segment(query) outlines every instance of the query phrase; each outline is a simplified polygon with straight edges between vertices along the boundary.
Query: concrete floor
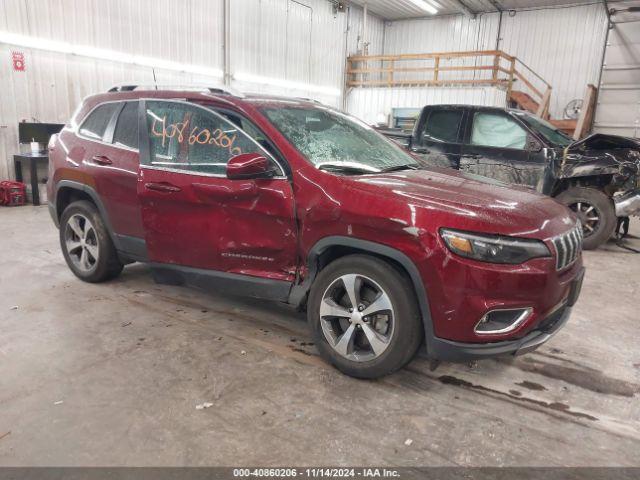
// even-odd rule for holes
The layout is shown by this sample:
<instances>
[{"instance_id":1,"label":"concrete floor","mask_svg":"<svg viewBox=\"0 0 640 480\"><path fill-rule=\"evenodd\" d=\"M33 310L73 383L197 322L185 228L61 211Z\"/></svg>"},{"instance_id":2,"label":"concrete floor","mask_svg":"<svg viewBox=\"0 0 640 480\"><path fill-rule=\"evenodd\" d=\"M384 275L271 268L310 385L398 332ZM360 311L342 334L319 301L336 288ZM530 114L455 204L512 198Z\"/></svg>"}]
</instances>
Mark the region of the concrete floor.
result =
<instances>
[{"instance_id":1,"label":"concrete floor","mask_svg":"<svg viewBox=\"0 0 640 480\"><path fill-rule=\"evenodd\" d=\"M567 327L538 351L515 360L485 361L474 366L445 364L432 373L421 357L404 370L380 381L358 381L342 375L323 362L310 342L303 316L277 304L209 295L184 288L155 285L144 265L128 266L120 279L96 286L78 281L66 267L58 246L57 233L45 207L0 208L0 465L338 465L589 466L640 466L640 303L640 257L612 245L585 255L587 274L581 298ZM199 411L195 406L208 401L214 406ZM640 235L640 224L635 220L631 232ZM640 249L640 238L629 242Z\"/></svg>"}]
</instances>

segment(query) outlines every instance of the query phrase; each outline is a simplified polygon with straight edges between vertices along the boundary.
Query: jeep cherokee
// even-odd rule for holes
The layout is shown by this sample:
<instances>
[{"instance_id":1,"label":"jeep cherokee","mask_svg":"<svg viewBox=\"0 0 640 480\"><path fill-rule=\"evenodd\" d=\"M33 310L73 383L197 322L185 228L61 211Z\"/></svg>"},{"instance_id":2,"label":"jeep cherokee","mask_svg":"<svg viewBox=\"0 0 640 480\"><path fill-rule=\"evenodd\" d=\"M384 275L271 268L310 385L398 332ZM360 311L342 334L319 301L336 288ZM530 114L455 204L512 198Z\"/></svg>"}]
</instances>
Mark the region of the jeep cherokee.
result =
<instances>
[{"instance_id":1,"label":"jeep cherokee","mask_svg":"<svg viewBox=\"0 0 640 480\"><path fill-rule=\"evenodd\" d=\"M578 297L584 272L581 256L582 229L574 214L551 198L469 174L429 167L359 120L319 103L304 99L240 95L225 89L157 89L123 86L85 99L64 129L50 141L49 208L59 231L61 248L70 270L83 281L100 282L117 276L129 262L147 262L156 281L275 300L306 310L316 345L322 356L346 374L363 378L380 377L405 366L423 344L430 359L458 361L524 353L539 347L562 327Z\"/></svg>"}]
</instances>

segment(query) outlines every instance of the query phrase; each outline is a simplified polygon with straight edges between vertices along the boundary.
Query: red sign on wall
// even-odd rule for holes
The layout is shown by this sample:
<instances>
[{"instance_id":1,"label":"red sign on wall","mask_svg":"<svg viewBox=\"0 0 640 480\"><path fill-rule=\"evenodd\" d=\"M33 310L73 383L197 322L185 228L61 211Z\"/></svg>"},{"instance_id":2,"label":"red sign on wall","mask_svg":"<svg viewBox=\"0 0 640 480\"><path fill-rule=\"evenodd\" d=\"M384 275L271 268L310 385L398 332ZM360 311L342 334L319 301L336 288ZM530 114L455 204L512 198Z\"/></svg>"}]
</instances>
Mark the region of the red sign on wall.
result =
<instances>
[{"instance_id":1,"label":"red sign on wall","mask_svg":"<svg viewBox=\"0 0 640 480\"><path fill-rule=\"evenodd\" d=\"M24 54L21 52L14 51L13 53L12 51L12 59L13 67L14 71L25 71L25 61Z\"/></svg>"}]
</instances>

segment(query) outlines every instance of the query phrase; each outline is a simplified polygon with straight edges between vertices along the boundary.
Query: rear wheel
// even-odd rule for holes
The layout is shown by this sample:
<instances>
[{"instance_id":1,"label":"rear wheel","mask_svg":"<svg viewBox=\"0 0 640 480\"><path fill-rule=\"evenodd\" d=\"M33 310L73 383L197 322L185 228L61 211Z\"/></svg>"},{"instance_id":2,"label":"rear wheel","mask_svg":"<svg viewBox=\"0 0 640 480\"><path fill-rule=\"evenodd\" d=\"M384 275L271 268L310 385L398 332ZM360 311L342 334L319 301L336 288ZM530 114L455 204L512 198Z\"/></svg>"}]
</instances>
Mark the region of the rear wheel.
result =
<instances>
[{"instance_id":1,"label":"rear wheel","mask_svg":"<svg viewBox=\"0 0 640 480\"><path fill-rule=\"evenodd\" d=\"M68 266L77 277L85 281L95 283L104 281L115 277L120 274L123 268L105 225L95 206L90 202L82 200L70 204L64 211L60 220L60 242L63 254Z\"/></svg>"},{"instance_id":2,"label":"rear wheel","mask_svg":"<svg viewBox=\"0 0 640 480\"><path fill-rule=\"evenodd\" d=\"M583 247L586 250L594 249L605 243L611 236L614 231L617 221L612 200L601 191L593 188L576 187L572 187L558 195L556 199L574 211L582 224L584 238Z\"/></svg>"},{"instance_id":3,"label":"rear wheel","mask_svg":"<svg viewBox=\"0 0 640 480\"><path fill-rule=\"evenodd\" d=\"M364 255L349 255L333 262L320 272L312 287L307 308L308 317L319 351L326 360L348 375L360 378L376 378L389 374L407 364L414 356L423 338L423 332L418 308L411 283L397 270L382 260Z\"/></svg>"}]
</instances>

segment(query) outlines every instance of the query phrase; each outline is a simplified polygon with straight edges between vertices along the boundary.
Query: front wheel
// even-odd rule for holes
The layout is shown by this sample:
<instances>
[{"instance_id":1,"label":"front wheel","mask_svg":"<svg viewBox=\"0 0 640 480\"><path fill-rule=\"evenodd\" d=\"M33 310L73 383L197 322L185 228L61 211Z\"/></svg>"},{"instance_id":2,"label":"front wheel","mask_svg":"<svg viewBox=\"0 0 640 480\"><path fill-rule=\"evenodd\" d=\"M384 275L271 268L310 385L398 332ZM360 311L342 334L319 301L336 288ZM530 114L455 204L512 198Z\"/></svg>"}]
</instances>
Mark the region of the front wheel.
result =
<instances>
[{"instance_id":1,"label":"front wheel","mask_svg":"<svg viewBox=\"0 0 640 480\"><path fill-rule=\"evenodd\" d=\"M605 194L599 190L593 188L577 187L572 187L559 194L556 198L559 202L569 207L576 214L582 225L584 238L583 243L583 249L586 250L596 249L610 238L614 231L617 221L612 200Z\"/></svg>"},{"instance_id":2,"label":"front wheel","mask_svg":"<svg viewBox=\"0 0 640 480\"><path fill-rule=\"evenodd\" d=\"M333 262L320 272L312 287L307 308L308 318L316 344L322 356L345 374L359 378L378 378L400 369L412 359L422 341L423 333L419 312L412 285L409 280L393 267L380 259L364 255L349 255Z\"/></svg>"}]
</instances>

